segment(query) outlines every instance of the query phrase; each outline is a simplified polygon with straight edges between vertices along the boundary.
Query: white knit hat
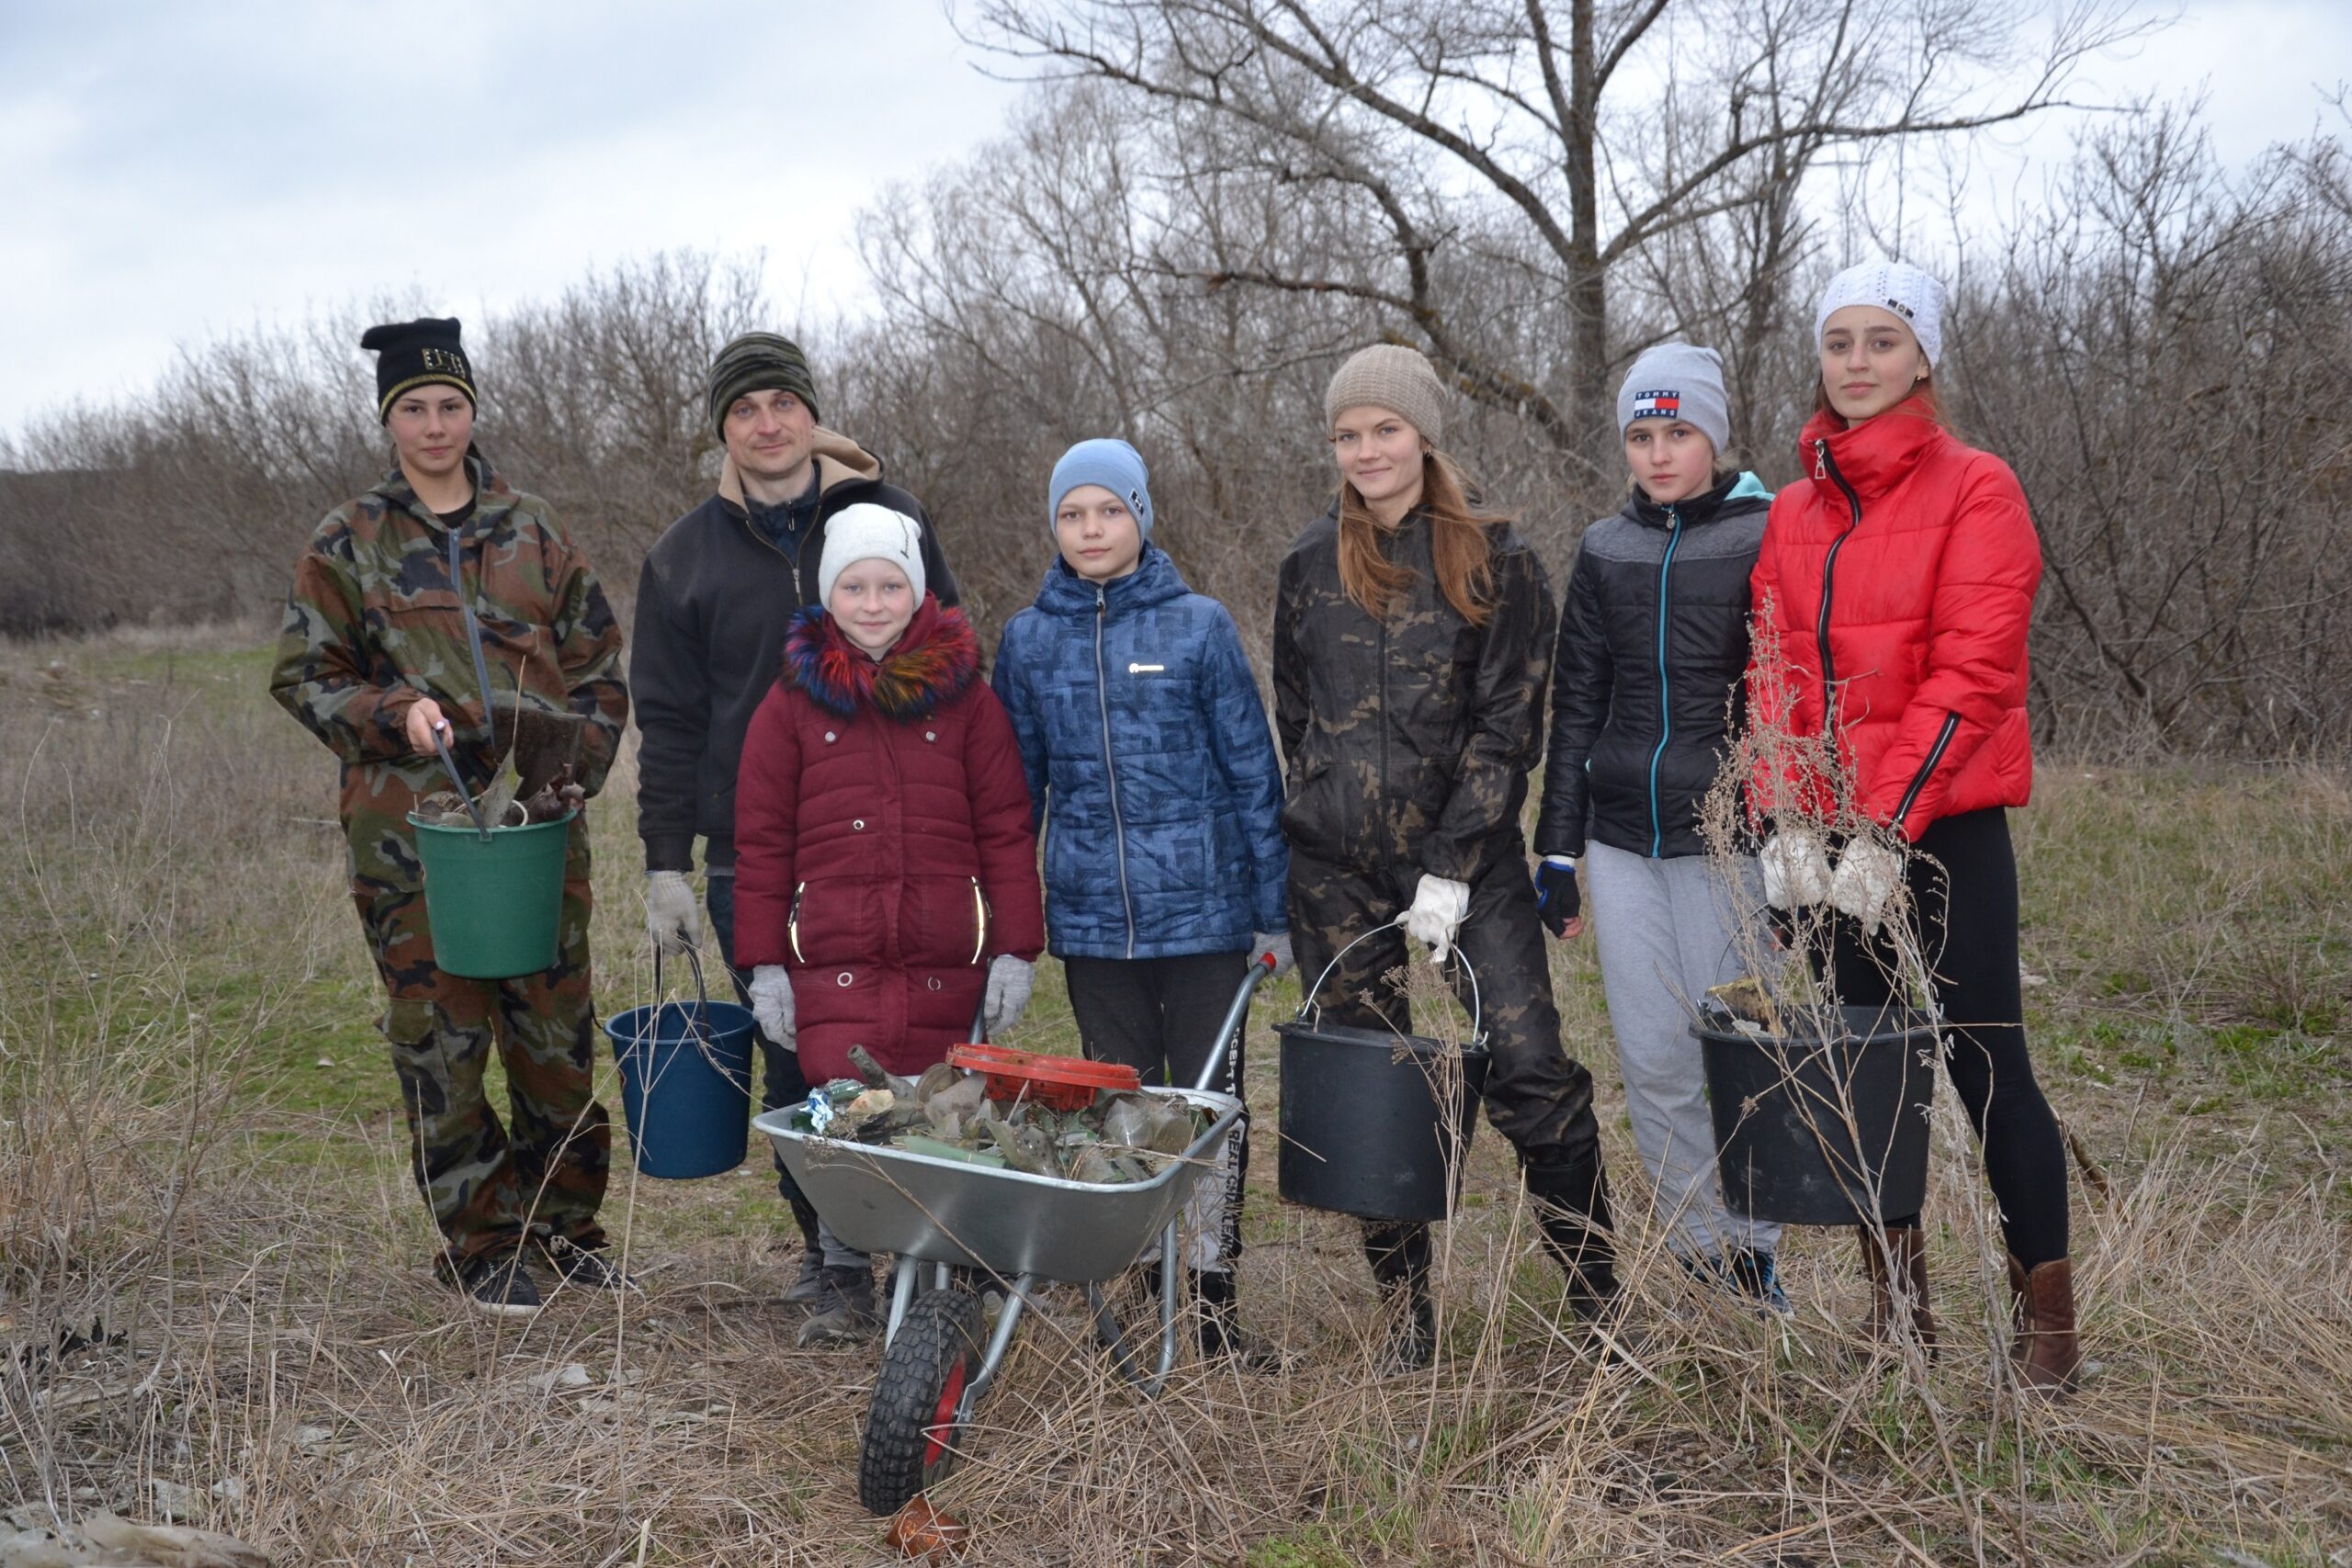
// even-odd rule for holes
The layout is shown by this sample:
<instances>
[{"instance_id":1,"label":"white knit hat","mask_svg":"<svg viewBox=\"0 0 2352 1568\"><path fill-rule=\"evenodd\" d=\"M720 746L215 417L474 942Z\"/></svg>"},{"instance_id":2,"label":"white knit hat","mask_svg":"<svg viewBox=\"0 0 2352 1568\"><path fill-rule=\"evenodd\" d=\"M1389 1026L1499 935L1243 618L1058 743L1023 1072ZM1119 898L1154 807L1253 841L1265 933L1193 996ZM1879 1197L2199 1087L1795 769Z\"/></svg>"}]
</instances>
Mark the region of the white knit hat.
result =
<instances>
[{"instance_id":1,"label":"white knit hat","mask_svg":"<svg viewBox=\"0 0 2352 1568\"><path fill-rule=\"evenodd\" d=\"M1815 341L1818 346L1828 318L1838 310L1856 304L1886 309L1909 324L1932 370L1940 358L1940 317L1945 300L1945 288L1935 276L1908 263L1883 261L1852 265L1834 276L1824 291L1816 312Z\"/></svg>"},{"instance_id":2,"label":"white knit hat","mask_svg":"<svg viewBox=\"0 0 2352 1568\"><path fill-rule=\"evenodd\" d=\"M922 526L914 518L878 504L859 502L844 508L827 521L818 575L819 604L829 604L831 590L841 574L854 562L870 558L888 561L904 570L919 604L926 591L926 577L921 547Z\"/></svg>"}]
</instances>

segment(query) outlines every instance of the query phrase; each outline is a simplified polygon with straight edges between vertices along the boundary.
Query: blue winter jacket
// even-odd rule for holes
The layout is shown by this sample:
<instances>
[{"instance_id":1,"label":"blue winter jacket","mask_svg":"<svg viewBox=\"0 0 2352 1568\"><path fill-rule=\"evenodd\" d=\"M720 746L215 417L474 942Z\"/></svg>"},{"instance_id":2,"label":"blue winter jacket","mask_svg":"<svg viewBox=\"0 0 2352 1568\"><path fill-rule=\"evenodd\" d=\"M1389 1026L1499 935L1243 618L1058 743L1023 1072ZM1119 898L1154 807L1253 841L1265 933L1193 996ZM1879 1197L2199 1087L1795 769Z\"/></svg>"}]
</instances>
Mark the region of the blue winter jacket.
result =
<instances>
[{"instance_id":1,"label":"blue winter jacket","mask_svg":"<svg viewBox=\"0 0 2352 1568\"><path fill-rule=\"evenodd\" d=\"M991 682L1013 722L1035 807L1045 821L1045 878L1050 951L1061 957L1151 958L1246 950L1254 933L1285 931L1288 852L1279 829L1282 781L1263 706L1231 616L1218 602L1191 592L1168 555L1148 544L1136 572L1101 586L1080 578L1057 558L1033 606L1012 616L1001 639Z\"/></svg>"}]
</instances>

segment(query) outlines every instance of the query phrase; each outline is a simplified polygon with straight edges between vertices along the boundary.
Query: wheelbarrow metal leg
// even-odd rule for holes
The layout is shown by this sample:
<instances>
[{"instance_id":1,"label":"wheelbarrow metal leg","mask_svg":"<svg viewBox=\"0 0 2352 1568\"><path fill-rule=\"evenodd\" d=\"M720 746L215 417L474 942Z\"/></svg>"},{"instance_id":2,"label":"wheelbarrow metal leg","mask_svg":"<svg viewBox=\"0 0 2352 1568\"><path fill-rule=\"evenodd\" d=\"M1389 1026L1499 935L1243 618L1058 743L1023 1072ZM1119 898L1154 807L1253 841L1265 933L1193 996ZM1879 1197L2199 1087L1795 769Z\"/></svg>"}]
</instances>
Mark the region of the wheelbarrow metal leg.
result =
<instances>
[{"instance_id":1,"label":"wheelbarrow metal leg","mask_svg":"<svg viewBox=\"0 0 2352 1568\"><path fill-rule=\"evenodd\" d=\"M1161 1237L1159 1310L1160 1325L1159 1353L1156 1372L1148 1378L1139 1370L1125 1327L1099 1285L1089 1285L1087 1295L1094 1315L1097 1337L1121 1376L1148 1398L1159 1396L1174 1364L1177 1351L1177 1294L1181 1271L1177 1255L1177 1225L1171 1219Z\"/></svg>"},{"instance_id":2,"label":"wheelbarrow metal leg","mask_svg":"<svg viewBox=\"0 0 2352 1568\"><path fill-rule=\"evenodd\" d=\"M918 1275L924 1266L912 1258L901 1258L896 1271L891 1302L885 1333L885 1350L894 1341L917 1293Z\"/></svg>"},{"instance_id":3,"label":"wheelbarrow metal leg","mask_svg":"<svg viewBox=\"0 0 2352 1568\"><path fill-rule=\"evenodd\" d=\"M1042 1276L1024 1273L1014 1282L1005 1297L1004 1303L984 1353L980 1366L967 1382L957 1410L959 1422L969 1413L992 1382L1005 1356L1023 1310L1029 1304L1030 1293L1045 1282Z\"/></svg>"}]
</instances>

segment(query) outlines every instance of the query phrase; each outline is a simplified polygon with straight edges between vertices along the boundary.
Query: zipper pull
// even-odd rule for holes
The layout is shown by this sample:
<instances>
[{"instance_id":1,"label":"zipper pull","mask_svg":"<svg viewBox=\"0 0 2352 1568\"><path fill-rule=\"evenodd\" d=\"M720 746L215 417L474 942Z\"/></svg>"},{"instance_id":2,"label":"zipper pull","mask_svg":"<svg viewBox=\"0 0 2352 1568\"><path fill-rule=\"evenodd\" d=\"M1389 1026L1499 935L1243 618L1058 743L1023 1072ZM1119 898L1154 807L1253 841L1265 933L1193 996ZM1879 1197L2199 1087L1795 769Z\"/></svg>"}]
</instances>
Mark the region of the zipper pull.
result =
<instances>
[{"instance_id":1,"label":"zipper pull","mask_svg":"<svg viewBox=\"0 0 2352 1568\"><path fill-rule=\"evenodd\" d=\"M1813 477L1817 480L1828 479L1826 464L1826 439L1817 438L1814 444L1816 460Z\"/></svg>"}]
</instances>

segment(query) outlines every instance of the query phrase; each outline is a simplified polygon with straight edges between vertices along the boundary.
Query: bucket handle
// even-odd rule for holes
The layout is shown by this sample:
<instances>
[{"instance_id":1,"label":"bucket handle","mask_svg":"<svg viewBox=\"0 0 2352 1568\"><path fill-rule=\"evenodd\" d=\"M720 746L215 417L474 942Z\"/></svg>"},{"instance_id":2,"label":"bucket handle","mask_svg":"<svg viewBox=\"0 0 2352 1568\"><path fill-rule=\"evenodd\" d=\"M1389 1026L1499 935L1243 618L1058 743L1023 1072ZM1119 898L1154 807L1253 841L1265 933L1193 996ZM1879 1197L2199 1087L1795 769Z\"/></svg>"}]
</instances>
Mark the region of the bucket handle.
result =
<instances>
[{"instance_id":1,"label":"bucket handle","mask_svg":"<svg viewBox=\"0 0 2352 1568\"><path fill-rule=\"evenodd\" d=\"M1349 951L1379 933L1402 925L1404 918L1401 914L1396 919L1368 930L1339 950L1306 990L1295 1018L1304 1021L1316 1008L1315 998L1322 985ZM1474 1044L1484 1040L1482 1029L1482 1002L1476 971L1456 945L1451 954L1469 978L1473 994L1473 1015L1470 1040Z\"/></svg>"},{"instance_id":2,"label":"bucket handle","mask_svg":"<svg viewBox=\"0 0 2352 1568\"><path fill-rule=\"evenodd\" d=\"M467 787L438 727L430 731L435 750L443 765L473 821L483 842L492 841L491 829L480 807ZM657 951L657 985L658 981L658 954Z\"/></svg>"},{"instance_id":3,"label":"bucket handle","mask_svg":"<svg viewBox=\"0 0 2352 1568\"><path fill-rule=\"evenodd\" d=\"M705 1028L708 1015L708 995L698 949L691 944L681 947L688 962L696 989L696 998L702 1008L695 1016ZM657 997L664 993L663 970L663 948L657 942L653 953L654 987Z\"/></svg>"}]
</instances>

